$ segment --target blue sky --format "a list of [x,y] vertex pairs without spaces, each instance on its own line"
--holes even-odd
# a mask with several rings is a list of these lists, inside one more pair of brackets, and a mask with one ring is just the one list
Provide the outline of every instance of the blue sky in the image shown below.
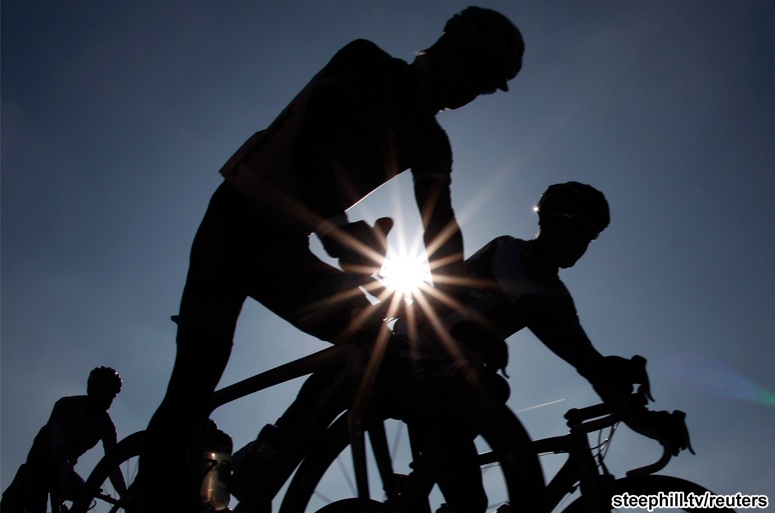
[[[772,338],[775,195],[775,4],[765,0],[615,0],[522,2],[493,0],[481,5],[503,11],[522,29],[527,48],[523,70],[510,89],[438,116],[450,137],[454,153],[453,197],[469,255],[498,234],[530,238],[538,231],[532,207],[549,184],[570,179],[590,183],[608,195],[613,222],[575,268],[562,271],[590,336],[602,353],[648,357],[657,408],[685,410],[697,456],[683,454],[666,471],[701,483],[720,493],[775,494],[775,465],[772,461],[775,415]],[[143,428],[163,395],[174,355],[174,327],[168,317],[177,311],[192,236],[220,179],[216,171],[249,134],[266,126],[336,50],[354,38],[368,38],[393,55],[407,60],[434,41],[448,17],[469,4],[461,1],[292,1],[90,2],[5,0],[2,12],[2,327],[0,343],[0,487],[6,488],[57,397],[84,393],[88,370],[102,364],[116,367],[126,386],[110,411],[122,436]],[[552,402],[519,415],[534,436],[563,433],[562,412],[595,400],[588,385],[526,332],[510,338],[511,407],[517,411]],[[223,385],[327,346],[298,332],[255,303],[246,304]],[[390,241],[395,248],[416,240],[417,218],[408,177],[399,177],[353,209],[351,219],[392,216],[399,222]],[[292,383],[216,412],[217,420],[241,445],[284,409],[299,385]],[[638,459],[653,446],[624,436],[622,460]],[[94,461],[90,456],[78,466],[85,475]]]

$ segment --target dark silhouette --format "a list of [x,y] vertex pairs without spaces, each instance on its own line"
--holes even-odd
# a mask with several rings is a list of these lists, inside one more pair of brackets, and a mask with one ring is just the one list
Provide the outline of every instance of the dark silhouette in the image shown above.
[[[417,322],[397,321],[395,332],[417,343],[417,354],[423,355],[425,376],[448,377],[458,381],[464,375],[468,384],[477,375],[476,387],[503,403],[509,397],[508,383],[496,373],[506,367],[509,353],[504,339],[524,328],[529,328],[541,342],[586,378],[605,402],[615,405],[629,398],[635,384],[641,384],[648,396],[648,379],[642,358],[627,359],[616,356],[604,356],[596,350],[581,325],[571,295],[559,277],[559,270],[573,267],[610,222],[609,207],[603,194],[591,186],[573,181],[549,186],[536,207],[541,231],[534,240],[522,240],[507,236],[497,237],[465,261],[468,283],[456,309],[432,324],[427,318],[438,314],[434,311],[419,312]],[[465,433],[457,433],[454,419],[445,418],[441,397],[457,389],[446,385],[435,387],[436,399],[415,408],[414,419],[427,434],[429,447],[424,451],[444,457],[438,482],[449,504],[457,511],[483,511],[487,504],[474,445]],[[637,432],[671,443],[670,452],[675,454],[689,445],[683,418],[663,412],[651,412],[644,409],[626,420]],[[433,482],[415,484],[421,497],[426,496]],[[461,368],[459,355],[473,366]]]
[[165,398],[149,423],[147,444],[141,458],[139,503],[143,512],[193,510],[197,478],[186,478],[186,444],[194,426],[206,418],[208,404],[228,360],[238,315],[245,299],[251,297],[308,334],[336,343],[350,340],[355,332],[368,330],[375,319],[366,326],[351,322],[355,314],[370,305],[347,274],[322,262],[310,252],[308,237],[314,231],[345,272],[379,267],[379,255],[368,248],[383,245],[392,221],[383,218],[372,227],[363,221],[349,222],[345,211],[395,175],[411,168],[434,280],[444,290],[450,278],[462,273],[463,242],[450,201],[451,150],[447,136],[434,118],[437,111],[462,107],[480,95],[504,89],[521,68],[524,46],[520,32],[505,16],[491,10],[471,6],[449,20],[440,39],[409,63],[392,57],[367,40],[356,40],[340,50],[267,129],[252,136],[220,170],[226,181],[216,190],[193,243],[189,271],[180,307],[176,359]]
[[[87,381],[87,396],[64,397],[56,402],[49,419],[36,436],[25,463],[19,469],[12,483],[2,496],[2,509],[4,513],[46,513],[47,497],[51,496],[52,509],[56,513],[63,500],[72,498],[83,481],[74,469],[79,457],[101,441],[106,452],[117,444],[116,429],[108,412],[113,400],[122,388],[122,380],[114,368],[100,367],[92,370]],[[109,476],[114,487],[121,495],[127,491],[122,472],[118,469]]]

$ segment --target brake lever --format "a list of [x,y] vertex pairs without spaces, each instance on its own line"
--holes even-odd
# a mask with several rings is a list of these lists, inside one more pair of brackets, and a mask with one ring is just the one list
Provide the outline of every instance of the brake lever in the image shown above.
[[654,399],[651,393],[649,377],[646,368],[646,364],[647,360],[643,357],[639,355],[634,355],[631,360],[637,367],[639,372],[641,375],[641,382],[637,388],[637,392],[647,398],[654,403]]

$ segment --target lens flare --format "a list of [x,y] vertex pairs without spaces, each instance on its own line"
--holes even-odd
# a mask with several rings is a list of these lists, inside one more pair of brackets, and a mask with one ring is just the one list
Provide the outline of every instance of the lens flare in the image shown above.
[[723,364],[708,357],[686,352],[678,352],[662,358],[651,360],[649,368],[663,375],[668,379],[689,389],[715,396],[767,405],[775,407],[775,394],[758,385],[745,376]]
[[431,274],[426,260],[424,254],[410,254],[406,252],[389,251],[381,271],[381,275],[384,285],[388,290],[393,291],[405,297],[410,298],[418,293],[422,288],[427,286],[431,281]]

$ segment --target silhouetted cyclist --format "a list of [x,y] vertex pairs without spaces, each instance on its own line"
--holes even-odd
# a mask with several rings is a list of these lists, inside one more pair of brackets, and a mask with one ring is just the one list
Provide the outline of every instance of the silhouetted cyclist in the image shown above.
[[[83,481],[75,470],[75,465],[81,456],[101,441],[106,452],[117,443],[116,427],[107,411],[122,387],[122,380],[114,369],[107,367],[97,367],[90,372],[87,382],[87,395],[60,398],[54,406],[48,422],[40,430],[34,440],[25,464],[21,466],[9,488],[3,493],[2,508],[4,513],[24,512],[29,513],[45,513],[47,499],[50,493],[53,510],[60,499],[71,498]],[[115,490],[121,494],[127,491],[122,473],[118,469],[110,478]]]
[[[554,353],[570,364],[589,381],[604,400],[616,404],[632,392],[633,383],[647,383],[646,370],[633,361],[615,356],[604,356],[596,350],[582,327],[571,295],[559,277],[559,270],[572,267],[587,251],[588,247],[609,224],[609,206],[603,194],[591,186],[574,181],[550,186],[542,196],[536,208],[539,218],[540,232],[534,240],[522,240],[507,236],[497,237],[464,262],[469,280],[459,308],[441,318],[442,334],[425,319],[412,326],[402,318],[396,325],[395,332],[419,342],[418,354],[429,358],[421,373],[424,377],[422,386],[431,388],[431,394],[463,394],[465,389],[433,378],[459,376],[460,362],[450,355],[448,334],[462,346],[463,354],[478,367],[481,384],[501,402],[509,396],[508,384],[495,372],[506,367],[508,355],[505,339],[526,327]],[[438,455],[442,475],[439,484],[454,512],[482,512],[486,509],[486,496],[481,486],[481,471],[475,459],[476,451],[473,444],[460,443],[461,433],[455,433],[456,419],[444,417],[443,401],[436,398],[418,405],[419,425],[424,427],[431,446],[426,450]],[[672,429],[681,429],[683,425],[665,412],[646,412],[639,419],[651,429],[671,432],[676,443],[675,452],[688,446],[688,435],[683,431],[672,433]],[[432,483],[414,483],[423,495]],[[642,426],[631,426],[647,434]]]
[[194,240],[188,276],[180,306],[176,359],[165,398],[148,425],[148,440],[140,460],[140,503],[144,512],[192,510],[195,484],[184,482],[186,442],[194,426],[205,417],[209,400],[229,358],[236,321],[245,298],[251,297],[307,333],[331,342],[348,340],[352,315],[370,304],[342,271],[320,261],[309,249],[308,235],[316,232],[326,250],[345,270],[380,265],[378,254],[364,249],[382,244],[391,222],[384,218],[373,227],[362,221],[350,222],[345,211],[403,170],[411,169],[431,265],[437,285],[447,288],[444,277],[458,275],[462,269],[463,243],[450,200],[452,155],[448,138],[434,117],[441,110],[462,107],[480,95],[508,89],[506,83],[520,71],[524,46],[520,32],[505,16],[491,10],[471,6],[449,20],[440,39],[409,63],[392,57],[369,41],[357,40],[340,49],[267,129],[252,136],[220,170],[226,181],[216,190]]

